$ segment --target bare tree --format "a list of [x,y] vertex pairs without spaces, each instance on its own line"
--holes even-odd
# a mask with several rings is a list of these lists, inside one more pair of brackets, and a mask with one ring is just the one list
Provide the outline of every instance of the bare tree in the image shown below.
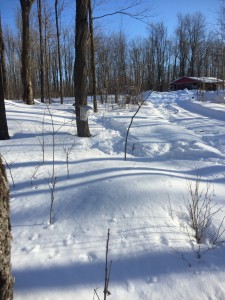
[[144,51],[143,44],[142,40],[139,39],[131,42],[131,46],[129,51],[130,67],[130,75],[132,82],[133,85],[141,87],[143,83],[144,65]]
[[181,75],[187,75],[187,72],[191,76],[201,76],[198,71],[199,67],[198,66],[201,60],[198,58],[202,56],[202,47],[205,36],[205,32],[206,25],[204,16],[199,12],[192,15],[188,14],[183,16],[182,14],[178,14],[178,20],[179,24],[177,28],[177,33],[179,40],[179,44],[180,50],[179,48],[181,67]]
[[22,67],[21,74],[23,86],[23,100],[26,104],[30,105],[34,104],[33,93],[32,81],[31,74],[30,51],[30,13],[32,5],[34,1],[35,0],[20,0],[21,7],[22,13],[22,53],[21,57],[22,61]]
[[107,91],[110,87],[111,77],[110,75],[112,67],[112,49],[111,44],[112,46],[111,40],[110,38],[101,34],[95,39],[96,43],[96,72],[98,87],[99,91],[103,91],[103,90]]
[[70,34],[70,31],[66,29],[63,32],[63,53],[62,51],[63,56],[62,59],[64,67],[64,75],[65,81],[64,88],[63,92],[65,97],[66,96],[71,97],[72,94],[73,96],[74,89],[73,87],[74,81],[73,77],[74,73],[74,43],[75,37],[74,32],[73,30]]
[[19,50],[19,41],[16,36],[14,31],[13,31],[8,27],[6,27],[4,31],[5,54],[5,56],[8,63],[7,65],[6,63],[7,71],[6,69],[8,81],[8,99],[19,98],[22,92],[21,79],[21,56]]
[[[115,93],[115,99],[119,99],[118,94],[125,91],[128,86],[137,85],[143,90],[150,90],[156,84],[159,90],[167,90],[170,82],[178,76],[190,75],[197,76],[208,76],[222,78],[225,73],[224,64],[220,62],[225,60],[225,51],[223,27],[224,21],[224,0],[221,1],[221,7],[218,12],[218,26],[216,31],[209,33],[204,23],[204,19],[200,14],[178,15],[176,31],[173,37],[169,38],[166,28],[163,23],[156,23],[149,27],[149,35],[145,38],[130,40],[123,31],[110,34],[104,33],[100,30],[96,30],[96,21],[101,22],[111,16],[112,22],[114,15],[121,15],[125,18],[131,18],[140,22],[148,23],[148,17],[151,17],[150,13],[144,11],[147,2],[143,0],[130,0],[118,3],[113,11],[108,10],[105,15],[98,16],[95,10],[95,1],[88,0],[90,34],[88,34],[88,54],[87,79],[88,92],[93,92],[94,111],[98,110],[94,89],[99,92],[104,91],[107,95]],[[60,0],[49,1],[37,0],[39,15],[31,11],[30,18],[30,52],[32,87],[34,96],[51,99],[60,95],[60,86],[62,82],[63,96],[74,97],[74,62],[75,58],[74,43],[74,32],[71,25],[66,22],[60,22],[64,1]],[[9,26],[4,26],[5,53],[8,91],[5,87],[5,98],[18,99],[23,92],[23,87],[21,77],[21,57],[22,23],[21,12],[17,16],[17,31],[12,31]],[[41,51],[37,45],[37,37],[41,46],[40,34],[41,30],[43,35],[43,42],[44,88],[42,84],[42,58]],[[54,4],[57,3],[58,39],[57,32]],[[62,70],[59,66],[58,52],[60,52]],[[62,73],[62,81],[60,84],[60,68]],[[77,106],[84,105],[85,99],[82,105],[80,102]],[[30,1],[21,1],[27,3]]]
[[7,100],[8,98],[8,94],[7,81],[6,70],[5,53],[5,47],[3,39],[2,25],[1,20],[1,14],[0,16],[0,52],[1,58],[2,72],[2,76],[4,91],[4,96]]
[[60,89],[60,94],[61,104],[63,104],[63,87],[62,70],[61,54],[60,45],[60,35],[58,19],[59,17],[58,4],[58,0],[55,0],[55,16],[56,24],[57,42],[57,47],[58,61],[59,71]]
[[178,24],[176,30],[176,36],[178,52],[179,64],[179,76],[183,76],[187,75],[188,61],[189,50],[187,34],[185,28],[182,15],[179,14],[178,17]]
[[51,21],[51,13],[49,9],[48,9],[46,4],[44,1],[43,14],[44,32],[43,37],[44,35],[44,61],[45,85],[45,94],[49,101],[50,103],[51,97],[51,54],[50,38],[52,34],[52,26],[53,28]]
[[1,252],[0,259],[0,299],[5,300],[13,300],[13,279],[11,273],[11,229],[9,215],[10,215],[9,200],[9,191],[8,184],[4,167],[2,163],[1,156],[0,159],[0,229],[1,227],[0,234],[0,254]]
[[37,0],[38,13],[39,29],[39,34],[40,52],[40,74],[41,92],[41,102],[44,103],[45,96],[45,92],[44,75],[44,56],[43,41],[42,18],[42,0]]
[[91,135],[89,130],[88,119],[83,119],[81,116],[81,110],[87,108],[87,93],[88,89],[87,58],[88,49],[87,45],[88,33],[88,0],[76,0],[76,28],[75,47],[76,55],[75,59],[74,76],[75,98],[76,121],[77,127],[77,132],[79,137],[90,137]]
[[165,89],[165,69],[167,56],[168,44],[167,34],[167,30],[164,24],[162,23],[155,23],[157,24],[152,24],[149,28],[149,37],[151,41],[151,45],[153,52],[152,51],[153,57],[154,71],[155,81],[156,79],[155,85],[156,83],[161,91]]
[[93,20],[92,6],[92,2],[93,1],[89,0],[88,4],[89,16],[89,22],[90,34],[91,58],[91,62],[92,80],[93,92],[93,96],[94,112],[98,112],[97,102],[96,85],[96,71],[95,54],[94,39]]
[[[217,13],[217,25],[215,35],[218,37],[216,42],[211,40],[213,43],[213,47],[211,47],[211,50],[214,50],[214,54],[213,57],[216,57],[216,61],[218,73],[219,78],[222,78],[224,81],[225,75],[225,27],[225,0],[220,0],[220,5],[219,9]],[[219,46],[215,47],[215,44]]]
[[131,118],[131,120],[127,130],[125,141],[124,155],[124,159],[126,162],[127,158],[127,147],[129,132],[131,128],[133,121],[135,117],[138,113],[141,108],[145,102],[151,94],[154,91],[152,90],[139,104],[138,102],[138,106],[135,112]]
[[9,135],[8,130],[6,115],[4,98],[5,94],[4,92],[5,90],[5,83],[4,79],[6,76],[3,71],[4,69],[4,46],[2,34],[1,25],[1,19],[0,22],[0,121],[1,119],[0,126],[0,140],[4,140],[9,139]]

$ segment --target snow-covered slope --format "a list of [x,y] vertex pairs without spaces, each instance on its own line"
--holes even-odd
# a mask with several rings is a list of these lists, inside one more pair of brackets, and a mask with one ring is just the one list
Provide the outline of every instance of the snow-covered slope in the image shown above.
[[[208,102],[198,102],[194,93],[185,91],[162,93],[152,93],[135,118],[129,134],[127,152],[127,161],[124,161],[124,146],[126,131],[136,107],[131,107],[126,109],[99,107],[99,114],[90,114],[89,121],[92,138],[77,138],[71,99],[66,99],[65,104],[61,105],[56,102],[47,107],[36,100],[36,106],[27,106],[18,101],[6,101],[8,123],[11,139],[7,141],[1,141],[1,153],[9,165],[15,184],[14,188],[9,169],[8,174],[11,190],[11,219],[13,235],[12,250],[12,263],[15,280],[15,300],[42,300],[97,299],[94,289],[98,292],[99,298],[103,299],[106,241],[108,228],[110,228],[109,259],[113,261],[109,285],[110,295],[108,299],[124,300],[177,299],[210,299],[221,300],[225,299],[225,249],[223,244],[198,258],[192,244],[193,236],[186,213],[185,202],[188,196],[187,181],[195,181],[198,173],[201,177],[201,188],[205,190],[207,182],[211,182],[214,189],[213,203],[218,203],[222,208],[215,217],[210,229],[218,227],[224,215],[225,167],[225,108],[223,104]],[[56,179],[53,209],[53,224],[49,225],[49,216],[53,175]],[[51,115],[54,121],[55,142],[53,147]],[[209,98],[216,99],[216,93],[211,93]],[[202,245],[202,252],[210,246]],[[65,161],[68,154],[68,167]],[[53,167],[53,149],[55,162]]]

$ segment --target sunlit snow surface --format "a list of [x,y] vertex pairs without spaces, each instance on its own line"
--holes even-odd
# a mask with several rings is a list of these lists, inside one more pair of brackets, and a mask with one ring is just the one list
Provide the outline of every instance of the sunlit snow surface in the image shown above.
[[[225,214],[225,114],[224,95],[211,92],[204,96],[205,103],[198,101],[196,92],[184,91],[159,93],[153,92],[135,117],[128,137],[127,154],[127,161],[124,161],[124,147],[126,131],[136,107],[120,108],[114,105],[99,105],[99,113],[88,116],[92,138],[77,138],[72,99],[65,99],[65,104],[61,105],[57,99],[48,108],[37,100],[34,106],[26,106],[20,101],[6,101],[8,123],[11,140],[1,142],[1,153],[9,165],[15,184],[14,188],[9,169],[7,171],[11,192],[11,218],[13,238],[12,245],[12,266],[15,279],[14,300],[77,300],[98,299],[93,293],[96,288],[101,300],[103,297],[107,229],[110,227],[109,255],[112,265],[109,286],[111,294],[107,299],[118,300],[192,299],[197,300],[211,299],[220,300],[225,299],[225,244],[207,252],[198,259],[191,245],[192,233],[186,213],[185,200],[188,196],[187,182],[196,180],[197,173],[201,176],[203,190],[209,181],[214,189],[213,201],[223,208],[216,216],[211,228],[216,228]],[[53,224],[49,226],[49,214],[51,198],[51,182],[53,174],[56,178],[53,211]],[[51,114],[54,121],[55,143],[53,148],[53,132]],[[55,163],[53,172],[53,149]],[[65,160],[68,155],[68,168]],[[147,91],[142,97],[149,96]]]

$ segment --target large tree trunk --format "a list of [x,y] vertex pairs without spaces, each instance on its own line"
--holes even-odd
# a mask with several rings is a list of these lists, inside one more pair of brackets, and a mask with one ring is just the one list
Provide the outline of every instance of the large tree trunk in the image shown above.
[[51,102],[51,98],[50,81],[50,59],[51,57],[49,49],[49,36],[48,32],[49,22],[49,17],[46,6],[45,4],[43,8],[44,22],[44,62],[45,70],[44,68],[45,78],[45,93],[47,100],[48,98],[49,103]]
[[2,73],[2,77],[4,92],[4,96],[7,100],[8,98],[8,90],[7,86],[6,71],[5,53],[5,47],[3,39],[2,27],[1,20],[1,15],[0,17],[0,51],[1,59]]
[[26,104],[30,105],[34,104],[33,93],[32,81],[31,74],[30,51],[30,32],[29,28],[30,22],[29,20],[31,7],[34,1],[35,0],[20,0],[21,7],[22,13],[22,24],[23,28],[22,33],[22,53],[21,57],[22,61],[22,68],[21,73],[23,88],[23,100]]
[[0,140],[5,140],[9,139],[9,136],[7,123],[5,107],[4,96],[3,81],[2,76],[2,72],[1,61],[0,63]]
[[5,170],[0,156],[0,300],[9,300],[13,299],[13,280],[11,274],[11,232],[9,214],[9,190]]
[[44,75],[44,54],[43,45],[42,22],[42,4],[41,6],[42,0],[37,0],[38,13],[39,29],[39,34],[40,52],[40,74],[41,92],[41,102],[44,103],[45,96],[45,92]]
[[61,54],[60,45],[60,36],[58,20],[59,15],[58,12],[58,0],[55,0],[55,11],[56,27],[57,39],[57,43],[58,61],[59,74],[60,86],[59,90],[60,94],[61,104],[63,104],[63,87],[62,70]]
[[[4,94],[5,89],[5,85],[4,76],[6,77],[6,73],[5,76],[3,71],[4,69],[4,52],[2,32],[0,29],[0,140],[4,140],[9,139],[9,135],[8,130],[6,115],[4,97],[5,99],[5,92]],[[1,23],[0,26],[1,28]]]
[[98,112],[97,101],[96,84],[96,75],[95,58],[95,54],[94,37],[93,20],[92,6],[92,2],[93,1],[89,0],[88,6],[89,12],[89,26],[90,30],[91,48],[91,66],[93,85],[93,98],[94,112]]
[[88,24],[88,0],[76,0],[76,30],[75,47],[76,53],[75,62],[74,77],[75,99],[76,120],[77,128],[77,132],[79,137],[90,137],[91,135],[89,130],[88,119],[82,121],[80,111],[82,107],[87,105],[87,92],[88,88],[87,71],[87,54]]

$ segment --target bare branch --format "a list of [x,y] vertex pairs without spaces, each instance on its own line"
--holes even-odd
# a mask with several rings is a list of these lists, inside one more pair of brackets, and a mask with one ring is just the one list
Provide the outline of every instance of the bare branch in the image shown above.
[[107,13],[103,15],[94,17],[92,19],[94,20],[103,18],[116,15],[124,15],[132,18],[142,22],[148,25],[150,24],[146,21],[145,20],[149,18],[148,9],[146,8],[141,9],[141,10],[133,12],[134,9],[138,9],[143,3],[143,1],[139,0],[141,1],[136,1],[125,7],[114,11],[110,13]]
[[129,132],[132,125],[134,119],[137,114],[145,102],[152,93],[154,91],[154,87],[152,90],[145,98],[140,104],[138,102],[138,108],[135,113],[132,117],[129,125],[127,131],[125,141],[124,157],[124,159],[126,162],[127,150],[127,144]]

